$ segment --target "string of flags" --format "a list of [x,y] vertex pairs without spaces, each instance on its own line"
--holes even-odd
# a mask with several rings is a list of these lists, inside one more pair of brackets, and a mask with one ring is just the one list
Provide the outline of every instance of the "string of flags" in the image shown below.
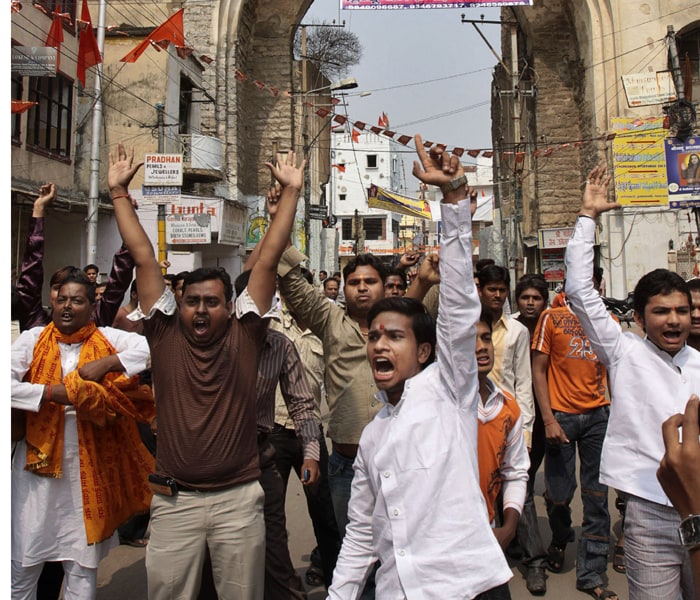
[[[141,42],[122,58],[120,62],[135,62],[150,46],[159,52],[173,44],[179,57],[183,59],[194,54],[194,48],[185,45],[183,16],[185,11],[183,7],[157,27]],[[413,136],[399,133],[389,129],[389,119],[385,111],[380,115],[376,126],[370,126],[362,121],[353,121],[324,107],[317,107],[312,101],[304,100],[303,104],[321,118],[332,117],[335,127],[349,125],[350,134],[354,143],[359,143],[360,132],[367,131],[392,139],[405,147],[413,140]],[[87,0],[82,0],[81,18],[76,21],[80,31],[77,76],[85,86],[85,70],[102,62],[88,8]],[[35,2],[33,6],[53,18],[46,45],[57,48],[57,69],[60,61],[60,46],[63,41],[63,20],[71,24],[70,13],[61,13],[60,3],[52,14],[41,5]],[[613,132],[590,138],[537,147],[529,153],[533,158],[549,157],[557,152],[571,148],[580,148],[589,143],[613,140],[617,134]],[[258,79],[253,79],[238,69],[233,69],[236,81],[252,83],[258,90],[265,90],[275,97],[282,96],[291,98],[293,94],[288,90],[281,90]],[[448,151],[460,157],[466,154],[473,158],[493,158],[493,149],[472,149],[464,147],[453,147]],[[515,164],[523,163],[527,153],[522,150],[501,152],[502,160],[514,159]],[[13,102],[12,112],[23,112],[34,104]],[[440,147],[444,150],[449,149],[446,144],[426,140],[422,143],[425,148]],[[12,12],[19,12],[23,6],[18,0],[12,0],[11,5]],[[209,66],[215,59],[201,54],[198,59]],[[646,122],[638,118],[632,125],[638,127]],[[337,98],[331,98],[331,104],[337,104],[341,101]],[[332,165],[340,170],[343,165]],[[107,27],[111,32],[116,27]],[[121,35],[129,35],[118,30]]]

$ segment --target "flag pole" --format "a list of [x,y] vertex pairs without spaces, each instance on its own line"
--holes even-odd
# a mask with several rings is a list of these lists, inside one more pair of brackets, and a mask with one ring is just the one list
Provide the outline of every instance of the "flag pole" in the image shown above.
[[[103,113],[102,86],[103,60],[96,65],[97,70],[95,75],[94,90],[94,105],[92,119],[92,138],[90,160],[90,170],[87,225],[87,240],[85,264],[97,264],[97,238],[99,194],[100,158],[100,136]],[[100,0],[99,5],[97,32],[97,42],[100,55],[104,60],[105,29],[106,15],[106,0]]]

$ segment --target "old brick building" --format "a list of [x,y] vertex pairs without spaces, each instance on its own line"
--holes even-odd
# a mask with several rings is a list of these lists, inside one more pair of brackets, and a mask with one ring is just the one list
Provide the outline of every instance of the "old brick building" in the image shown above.
[[[513,279],[525,272],[541,271],[543,264],[542,231],[571,227],[580,202],[581,186],[589,169],[603,160],[612,168],[611,141],[605,139],[614,117],[646,118],[664,116],[661,104],[630,109],[620,77],[632,73],[665,71],[670,68],[666,37],[668,25],[674,28],[682,58],[688,50],[696,101],[700,90],[698,70],[698,41],[700,37],[700,13],[695,2],[684,0],[637,2],[629,0],[535,0],[533,7],[502,8],[502,63],[497,68],[493,83],[494,178],[500,219],[491,235],[502,242],[499,259],[510,268]],[[600,235],[600,264],[604,267],[610,295],[623,296],[646,270],[669,264],[669,239],[678,247],[688,234],[697,235],[697,226],[687,221],[688,211],[670,211],[662,207],[633,208],[603,217]]]

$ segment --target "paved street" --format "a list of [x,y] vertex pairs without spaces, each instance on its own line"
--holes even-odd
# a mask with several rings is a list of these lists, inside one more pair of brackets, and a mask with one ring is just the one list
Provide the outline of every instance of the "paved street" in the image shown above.
[[[146,589],[144,560],[145,550],[120,545],[103,562],[99,570],[97,600],[146,600]],[[302,490],[295,477],[290,483],[287,501],[288,527],[290,536],[290,549],[293,561],[302,579],[309,562],[309,554],[315,544]],[[575,564],[576,544],[570,544],[567,549],[565,567],[561,574],[549,574],[547,598],[558,599],[584,599],[585,595],[575,590]],[[543,475],[541,469],[536,481],[537,504],[540,526],[545,544],[549,542],[549,531],[542,497],[543,487]],[[524,580],[518,568],[518,562],[512,563],[514,575],[510,583],[511,594],[514,600],[523,600],[533,598],[526,589]],[[610,588],[618,592],[620,600],[628,600],[627,587],[624,575],[616,573],[609,564]],[[614,506],[615,494],[610,492],[611,515],[614,531],[619,529],[619,516]],[[309,589],[309,600],[321,600],[325,597],[324,588]],[[575,524],[581,525],[581,506],[578,496],[573,506]],[[580,532],[580,525],[576,529],[577,537]]]

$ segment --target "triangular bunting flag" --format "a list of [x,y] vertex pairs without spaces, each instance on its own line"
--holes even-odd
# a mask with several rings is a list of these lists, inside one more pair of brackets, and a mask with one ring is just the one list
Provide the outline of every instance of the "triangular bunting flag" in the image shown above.
[[102,62],[102,58],[92,24],[87,0],[83,0],[81,12],[81,22],[84,23],[84,28],[81,28],[79,36],[79,44],[77,64],[77,76],[83,87],[85,87],[85,76],[86,70]]
[[471,149],[467,151],[467,153],[470,157],[475,158],[479,156],[481,150]]
[[125,56],[121,60],[121,62],[135,62],[148,47],[151,41],[159,42],[164,41],[171,42],[177,46],[185,47],[183,16],[185,8],[181,8],[162,24],[154,29],[148,37]]
[[354,124],[355,127],[361,131],[362,131],[365,129],[366,125],[365,123],[360,121],[356,121]]
[[56,70],[60,70],[60,65],[61,45],[64,41],[63,30],[63,22],[60,13],[60,5],[57,5],[57,11],[53,15],[53,19],[48,34],[46,42],[46,46],[55,48],[57,49],[56,64]]
[[405,135],[401,135],[398,139],[397,141],[403,145],[406,145],[413,139],[412,136]]

